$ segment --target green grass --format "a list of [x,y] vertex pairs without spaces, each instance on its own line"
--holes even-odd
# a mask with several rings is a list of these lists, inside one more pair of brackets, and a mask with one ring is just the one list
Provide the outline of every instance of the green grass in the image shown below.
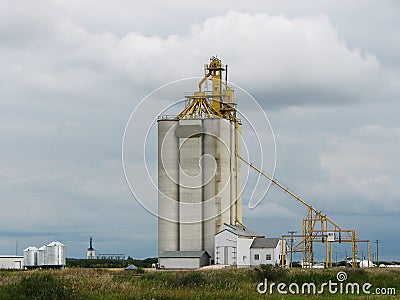
[[368,282],[374,287],[395,287],[397,293],[400,294],[400,270],[390,269],[333,269],[327,270],[321,269],[307,270],[301,269],[283,270],[265,266],[255,269],[222,270],[206,271],[159,271],[142,273],[119,270],[76,268],[62,270],[0,271],[0,299],[114,299],[306,299],[400,299],[398,295],[392,296],[360,295],[334,295],[327,293],[320,295],[282,295],[277,293],[260,295],[256,288],[263,278],[268,278],[268,282],[284,283],[289,284],[295,282],[299,284],[313,282],[318,286],[323,283],[331,280],[336,282],[336,275],[338,271],[345,271],[348,277],[346,282],[355,282],[361,284]]

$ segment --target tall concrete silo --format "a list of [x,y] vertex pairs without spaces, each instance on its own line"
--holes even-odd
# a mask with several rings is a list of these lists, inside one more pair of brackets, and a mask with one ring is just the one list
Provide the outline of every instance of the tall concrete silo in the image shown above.
[[158,210],[159,214],[158,223],[158,240],[159,254],[165,251],[179,251],[179,160],[179,140],[175,133],[176,128],[179,122],[173,119],[163,119],[158,122]]
[[[242,224],[241,207],[241,199],[239,195],[239,174],[237,166],[238,136],[240,121],[237,117],[233,91],[226,82],[222,82],[222,74],[226,69],[218,58],[212,57],[207,68],[208,72],[200,82],[198,86],[199,90],[186,97],[186,106],[182,112],[175,117],[160,116],[158,123],[158,211],[159,215],[158,224],[158,255],[166,251],[196,251],[205,250],[214,258],[214,235],[222,229],[224,223],[237,225]],[[203,91],[202,87],[207,80],[211,81],[211,91]]]

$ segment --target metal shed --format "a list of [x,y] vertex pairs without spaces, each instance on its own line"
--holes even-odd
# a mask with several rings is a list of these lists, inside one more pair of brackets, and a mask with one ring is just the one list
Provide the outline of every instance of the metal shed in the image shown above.
[[207,251],[203,250],[204,251],[164,251],[159,257],[159,263],[162,268],[169,269],[194,269],[209,265],[211,256]]
[[133,264],[132,264],[128,266],[123,270],[127,271],[136,270],[139,269]]
[[24,265],[23,260],[24,260],[23,256],[7,255],[0,255],[0,269],[23,269]]

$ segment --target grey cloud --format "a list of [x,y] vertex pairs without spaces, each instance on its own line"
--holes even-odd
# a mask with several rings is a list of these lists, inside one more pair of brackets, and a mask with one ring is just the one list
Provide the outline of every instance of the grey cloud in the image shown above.
[[[332,2],[303,1],[295,5],[286,1],[266,4],[263,0],[246,3],[228,1],[210,11],[208,1],[194,13],[184,1],[139,3],[88,1],[54,3],[39,1],[36,5],[14,2],[2,3],[0,39],[1,84],[0,99],[2,106],[0,125],[2,148],[0,176],[1,203],[9,209],[1,212],[2,225],[0,251],[13,253],[15,236],[23,243],[40,245],[51,238],[65,240],[71,256],[83,256],[87,236],[94,234],[104,252],[122,251],[132,256],[143,257],[156,254],[156,218],[148,214],[131,196],[125,182],[120,161],[122,137],[126,122],[134,106],[152,90],[167,82],[181,78],[202,75],[202,67],[211,55],[217,54],[229,65],[230,79],[255,95],[270,118],[276,134],[278,146],[278,162],[277,177],[321,210],[332,213],[347,226],[354,226],[369,238],[381,237],[388,240],[387,229],[391,223],[372,228],[361,223],[363,216],[373,214],[377,224],[397,213],[397,179],[398,117],[399,73],[396,52],[398,48],[396,19],[395,2],[368,2],[361,10],[358,1],[351,2],[348,10]],[[246,212],[246,225],[270,236],[282,234],[282,228],[292,229],[299,224],[303,210],[274,188],[257,210]],[[196,88],[189,85],[182,90],[170,90],[157,98],[158,110]],[[142,160],[142,143],[137,148],[133,142],[129,161],[134,166]],[[237,91],[239,108],[252,117],[253,108],[240,101],[244,94]],[[139,180],[138,185],[144,191],[150,187]],[[270,150],[264,154],[270,167]],[[377,18],[371,21],[369,15],[372,9]],[[395,257],[395,251],[390,250],[386,257]],[[280,213],[281,219],[270,216],[275,212]],[[147,130],[144,122],[137,130]],[[253,139],[249,138],[249,148],[254,144]],[[155,156],[149,163],[155,164]],[[147,153],[154,154],[154,148]]]

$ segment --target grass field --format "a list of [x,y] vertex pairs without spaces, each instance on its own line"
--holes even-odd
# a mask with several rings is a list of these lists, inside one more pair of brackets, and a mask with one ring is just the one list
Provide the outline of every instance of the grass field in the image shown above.
[[[396,294],[400,293],[400,270],[392,269],[332,269],[328,270],[320,269],[308,270],[300,269],[284,270],[267,267],[263,269],[249,269],[202,271],[163,271],[147,272],[140,274],[131,271],[100,269],[89,269],[75,268],[62,270],[0,271],[0,299],[144,299],[306,299],[400,299],[400,295],[372,295],[377,287],[382,288],[396,288]],[[259,294],[256,286],[267,278],[269,283],[286,283],[286,292],[289,284],[294,283],[300,286],[304,283],[314,283],[318,288],[325,282],[338,282],[335,275],[340,271],[345,271],[348,279],[343,283],[357,283],[361,286],[367,282],[373,286],[369,289],[371,295],[363,294],[361,290],[359,295],[347,295],[339,292],[335,294],[329,293],[327,287],[322,294],[293,295],[289,292],[285,295],[278,293],[276,289],[272,293]]]

